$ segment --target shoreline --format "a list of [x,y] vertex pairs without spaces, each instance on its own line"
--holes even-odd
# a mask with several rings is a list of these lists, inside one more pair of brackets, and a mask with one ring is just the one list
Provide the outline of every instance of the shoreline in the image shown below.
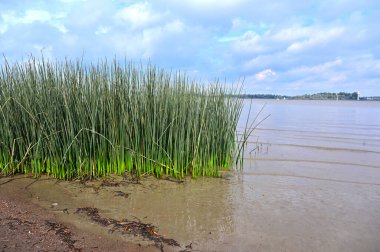
[[[0,178],[0,251],[139,251],[144,252],[163,251],[154,245],[143,245],[136,243],[123,240],[116,237],[112,238],[95,232],[74,225],[57,214],[33,202],[32,194],[24,187],[12,182],[19,179],[28,178],[22,175],[18,175],[14,177]],[[92,220],[84,220],[88,223]],[[70,216],[65,217],[70,219]]]

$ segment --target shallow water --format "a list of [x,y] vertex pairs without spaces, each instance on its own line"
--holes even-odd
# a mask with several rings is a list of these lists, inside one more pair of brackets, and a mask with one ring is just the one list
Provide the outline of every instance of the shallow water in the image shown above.
[[[157,226],[161,235],[176,239],[183,247],[191,243],[194,251],[380,251],[380,119],[380,103],[372,102],[325,101],[297,101],[253,100],[252,114],[257,113],[265,102],[266,106],[259,119],[271,114],[254,132],[246,149],[246,160],[242,171],[232,173],[227,179],[203,178],[188,180],[181,184],[153,178],[145,178],[141,184],[128,184],[118,187],[99,187],[101,182],[90,182],[86,187],[76,182],[56,182],[44,179],[27,187],[37,203],[58,213],[63,219],[103,235],[108,235],[105,229],[76,217],[73,213],[77,207],[98,207],[104,216],[116,219],[137,219]],[[246,101],[242,119],[239,125],[240,130],[244,127],[250,101]],[[122,191],[129,194],[128,198],[115,196],[115,191]],[[62,210],[68,208],[70,219]],[[51,207],[55,201],[59,205]]]
[[247,149],[255,149],[258,142],[260,150],[247,155],[249,161],[245,163],[245,168],[241,175],[242,180],[240,200],[234,203],[240,207],[234,212],[235,228],[252,234],[249,241],[244,242],[244,235],[233,235],[227,245],[232,249],[248,251],[252,248],[267,251],[380,251],[380,240],[378,234],[380,230],[380,116],[380,103],[344,101],[256,101],[252,103],[254,111],[258,111],[261,105],[267,103],[262,116],[272,115],[255,130],[250,140],[254,144],[248,145]]

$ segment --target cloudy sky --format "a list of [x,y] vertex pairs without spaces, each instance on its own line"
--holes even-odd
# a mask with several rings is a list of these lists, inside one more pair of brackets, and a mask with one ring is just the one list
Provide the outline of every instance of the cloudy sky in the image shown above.
[[92,61],[106,57],[126,58],[135,62],[150,61],[163,68],[175,70],[184,70],[190,76],[208,83],[218,78],[229,83],[235,83],[244,78],[245,93],[299,94],[319,92],[351,92],[358,91],[365,96],[380,95],[380,2],[373,0],[306,0],[302,1],[294,0],[273,1],[261,0],[180,0],[132,1],[112,0],[66,0],[52,1],[0,0],[0,53],[4,54],[8,60],[23,60],[31,54],[37,56],[42,54],[52,59],[75,59],[84,55],[85,60]]

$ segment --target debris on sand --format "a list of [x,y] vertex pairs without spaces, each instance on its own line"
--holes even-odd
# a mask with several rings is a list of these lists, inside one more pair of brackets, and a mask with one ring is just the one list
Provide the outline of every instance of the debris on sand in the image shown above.
[[55,231],[55,234],[59,236],[63,242],[65,242],[68,246],[71,249],[75,251],[82,251],[82,249],[75,248],[74,244],[77,243],[75,242],[77,241],[72,239],[72,234],[69,229],[65,226],[59,223],[57,223],[53,221],[46,220],[45,223],[50,229],[51,230]]
[[128,198],[130,194],[128,193],[126,193],[122,191],[114,191],[114,196]]
[[74,213],[84,213],[93,221],[103,226],[108,226],[112,224],[116,224],[118,222],[115,220],[111,219],[103,218],[99,215],[99,211],[97,208],[85,207],[83,208],[77,208],[77,211]]
[[161,246],[163,244],[180,247],[179,243],[173,239],[166,238],[158,234],[156,227],[151,224],[147,223],[143,223],[140,221],[134,221],[126,220],[118,221],[113,219],[109,219],[101,217],[97,208],[87,207],[82,208],[78,208],[75,213],[80,214],[78,213],[86,214],[93,221],[103,226],[112,226],[108,231],[112,233],[117,231],[123,235],[130,235],[139,236],[150,240],[154,242],[157,246]]
[[100,186],[103,187],[119,187],[121,184],[121,182],[112,181],[108,180],[103,180]]

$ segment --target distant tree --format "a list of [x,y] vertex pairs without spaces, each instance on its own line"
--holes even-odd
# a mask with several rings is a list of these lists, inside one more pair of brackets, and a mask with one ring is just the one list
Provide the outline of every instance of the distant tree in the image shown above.
[[353,94],[352,92],[352,99],[354,100],[358,100],[359,95],[358,92],[354,92]]

